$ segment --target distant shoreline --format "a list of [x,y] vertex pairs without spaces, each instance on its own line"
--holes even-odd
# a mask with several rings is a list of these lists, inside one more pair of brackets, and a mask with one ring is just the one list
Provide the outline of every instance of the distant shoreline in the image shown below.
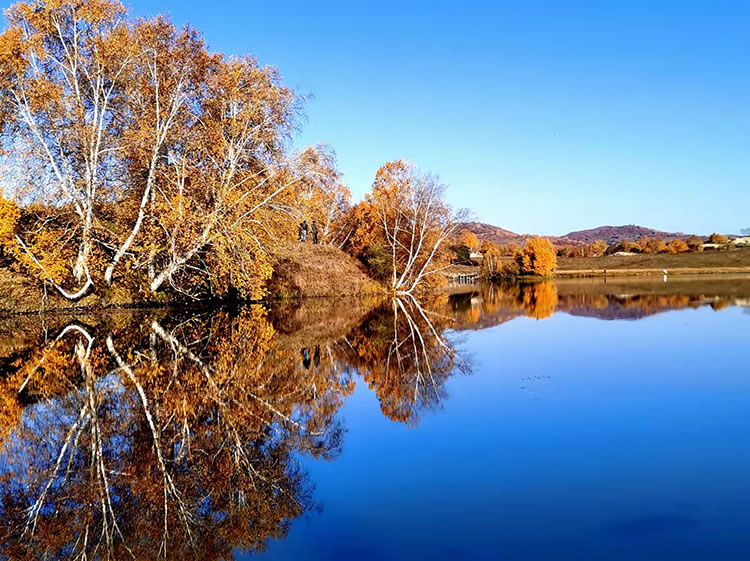
[[615,269],[584,269],[558,270],[555,274],[555,278],[573,278],[625,276],[663,276],[666,269],[668,275],[741,274],[750,274],[750,266],[745,267],[698,267],[664,268],[660,269],[656,268],[632,269],[625,268]]

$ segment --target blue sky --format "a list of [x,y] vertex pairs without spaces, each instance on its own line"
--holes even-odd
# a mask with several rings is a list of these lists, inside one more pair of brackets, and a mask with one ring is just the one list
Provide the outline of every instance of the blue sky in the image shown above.
[[307,120],[296,143],[302,145],[323,141],[337,150],[340,167],[356,199],[368,191],[378,167],[390,159],[409,158],[423,170],[437,173],[448,185],[451,205],[471,208],[477,219],[523,233],[562,234],[574,229],[631,223],[692,233],[737,232],[750,222],[750,1],[688,0],[449,2],[440,0],[411,2],[383,1],[250,2],[175,0],[129,2],[135,15],[170,14],[176,23],[198,27],[212,49],[231,54],[254,53],[262,63],[279,67],[286,84],[315,97],[306,105]]

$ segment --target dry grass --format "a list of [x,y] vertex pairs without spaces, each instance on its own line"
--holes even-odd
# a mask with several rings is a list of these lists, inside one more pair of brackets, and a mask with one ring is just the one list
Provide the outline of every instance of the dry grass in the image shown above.
[[646,275],[659,274],[666,268],[670,274],[740,273],[750,272],[750,249],[740,249],[729,251],[711,251],[696,253],[619,256],[610,256],[586,258],[558,258],[557,276],[585,276],[593,274],[600,275],[605,268],[608,274]]
[[382,293],[383,289],[367,275],[357,260],[337,248],[326,245],[314,245],[294,242],[285,245],[277,251],[274,275],[268,286],[270,299],[314,297],[324,297],[357,296]]

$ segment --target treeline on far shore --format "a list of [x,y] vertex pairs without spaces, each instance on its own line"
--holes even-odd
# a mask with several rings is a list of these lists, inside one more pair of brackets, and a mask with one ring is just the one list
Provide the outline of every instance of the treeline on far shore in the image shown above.
[[586,244],[555,244],[548,239],[539,237],[528,239],[523,247],[513,242],[501,244],[488,240],[480,240],[476,234],[466,229],[460,231],[452,241],[451,248],[454,254],[453,263],[459,265],[478,267],[480,277],[487,279],[510,278],[527,276],[548,277],[553,275],[558,266],[558,258],[574,259],[595,258],[611,256],[656,255],[674,255],[686,253],[701,253],[705,251],[724,251],[744,247],[740,240],[732,240],[726,235],[714,233],[706,238],[691,236],[681,239],[666,240],[656,237],[643,236],[636,241],[623,240],[610,244],[602,240]]

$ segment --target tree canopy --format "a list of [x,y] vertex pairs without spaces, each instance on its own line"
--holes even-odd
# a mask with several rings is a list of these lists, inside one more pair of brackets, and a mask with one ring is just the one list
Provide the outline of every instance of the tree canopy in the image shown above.
[[0,242],[23,271],[55,286],[64,297],[77,299],[100,287],[118,283],[143,292],[156,292],[167,286],[178,292],[220,296],[232,289],[243,297],[258,298],[272,269],[269,255],[279,240],[293,238],[297,220],[305,216],[320,222],[323,238],[337,239],[350,194],[340,181],[333,152],[322,144],[292,154],[288,142],[301,116],[301,98],[283,83],[277,69],[260,65],[253,56],[228,57],[209,51],[199,32],[191,28],[177,29],[167,18],[133,19],[118,0],[49,0],[41,3],[16,3],[6,11],[7,27],[0,37],[0,122],[9,199],[0,202]]

